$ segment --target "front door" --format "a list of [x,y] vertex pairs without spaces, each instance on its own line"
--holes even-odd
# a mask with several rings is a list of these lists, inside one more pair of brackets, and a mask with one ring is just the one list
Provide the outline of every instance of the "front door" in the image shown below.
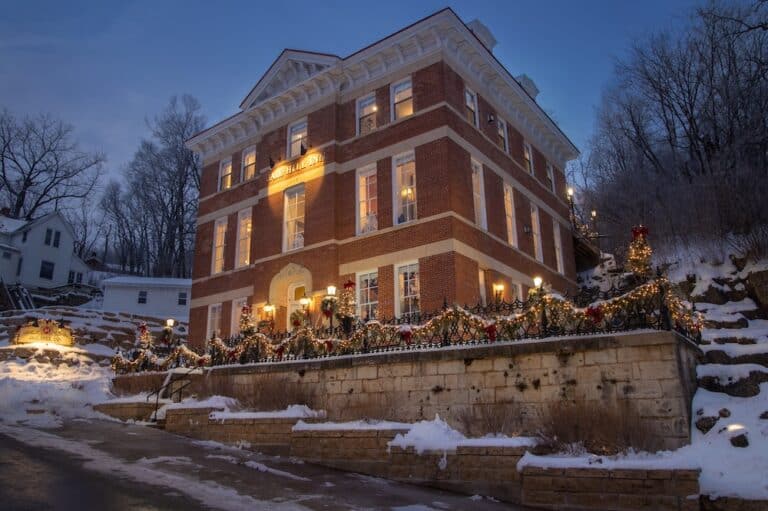
[[300,302],[301,298],[305,296],[305,285],[301,283],[289,286],[288,291],[287,304],[288,302],[287,313],[287,330],[289,331],[294,329],[295,327],[292,322],[291,317],[294,312],[303,308]]

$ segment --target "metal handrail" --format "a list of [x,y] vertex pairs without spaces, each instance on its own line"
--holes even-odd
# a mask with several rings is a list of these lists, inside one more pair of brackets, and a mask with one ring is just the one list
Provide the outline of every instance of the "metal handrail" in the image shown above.
[[[177,373],[169,373],[168,381],[146,396],[147,403],[154,395],[156,400],[154,412],[150,417],[155,421],[157,421],[157,412],[159,408],[159,400],[160,396],[174,381],[172,376]],[[181,399],[181,393],[183,389],[190,385],[192,381],[187,381],[174,393],[178,392]],[[199,368],[193,367],[181,374],[183,376],[188,376]]]

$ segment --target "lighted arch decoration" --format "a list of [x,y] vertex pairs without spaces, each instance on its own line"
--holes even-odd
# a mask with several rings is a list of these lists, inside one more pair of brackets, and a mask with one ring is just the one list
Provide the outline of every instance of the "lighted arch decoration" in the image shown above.
[[13,344],[25,344],[41,342],[53,343],[65,346],[70,346],[74,345],[74,339],[71,331],[69,327],[60,325],[58,321],[46,319],[37,319],[39,320],[29,322],[25,325],[19,327],[13,339]]

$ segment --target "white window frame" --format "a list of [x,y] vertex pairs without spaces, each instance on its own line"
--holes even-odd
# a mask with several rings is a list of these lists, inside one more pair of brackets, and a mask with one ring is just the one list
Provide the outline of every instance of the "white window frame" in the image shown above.
[[[413,100],[414,102],[413,91],[413,83],[411,78],[409,75],[408,77],[400,80],[394,83],[390,86],[390,104],[391,120],[392,122],[412,116],[415,111]],[[401,102],[409,100],[411,101],[411,114],[401,117],[397,117],[395,95],[396,89],[406,83],[409,84],[410,95],[408,99],[401,100]]]
[[[304,248],[305,244],[304,237],[306,225],[306,191],[303,183],[296,186],[286,189],[283,194],[283,252],[288,252]],[[288,219],[289,195],[302,193],[304,195],[304,204],[303,208],[304,212],[302,218],[304,226],[301,232],[301,246],[289,246],[288,233],[288,221],[298,221],[299,215],[292,219]]]
[[[255,178],[256,174],[256,148],[254,145],[243,150],[241,156],[241,166],[240,181],[241,183],[251,179]],[[246,176],[246,156],[252,153],[253,155],[253,173],[250,177]]]
[[557,270],[559,274],[564,274],[564,262],[562,240],[561,230],[560,223],[555,219],[553,219],[553,229],[554,245],[556,260]]
[[470,105],[467,100],[468,100],[468,96],[472,96],[472,108],[474,115],[473,117],[474,121],[472,124],[477,128],[479,127],[479,119],[478,104],[478,100],[476,92],[469,87],[465,86],[464,91],[464,98],[465,120],[466,118],[466,110]]
[[[227,217],[221,217],[215,221],[212,244],[211,275],[215,275],[224,271],[226,252],[226,235],[228,219]],[[221,268],[217,270],[216,266],[217,258],[217,247],[221,245]],[[219,239],[219,232],[223,233],[220,241]],[[220,230],[220,226],[224,227]]]
[[[222,191],[230,189],[232,186],[232,158],[226,158],[220,162],[218,178],[217,187],[217,191]],[[225,175],[229,175],[229,182],[227,186],[223,188],[223,178]],[[229,174],[224,174],[223,172],[225,168],[229,168]]]
[[[394,156],[392,160],[393,206],[393,225],[395,226],[407,224],[418,219],[418,185],[415,162],[415,155],[414,150]],[[401,207],[401,177],[397,166],[413,162],[414,166],[414,177],[413,192],[414,198],[413,202],[414,208],[413,218],[406,219],[402,222],[399,222],[399,214]]]
[[504,182],[503,186],[504,194],[505,224],[507,232],[507,240],[508,244],[514,247],[518,247],[518,240],[516,220],[516,215],[514,197],[514,188],[510,183]]
[[534,251],[535,259],[539,262],[543,262],[543,251],[541,229],[540,213],[538,205],[531,203],[530,209],[531,213],[531,234],[533,238]]
[[501,148],[505,153],[509,154],[509,144],[508,127],[506,121],[500,118],[497,118],[497,137],[501,135],[503,142],[503,147]]
[[206,326],[206,341],[211,339],[214,335],[213,321],[212,321],[215,310],[218,310],[218,329],[217,336],[221,336],[222,324],[221,326],[222,316],[222,303],[215,303],[208,306],[208,310]]
[[[251,242],[253,230],[252,212],[252,208],[249,207],[238,212],[236,231],[235,264],[235,268],[240,268],[248,266],[250,263],[250,256]],[[250,222],[249,231],[246,239],[241,231],[242,222],[246,220]],[[241,255],[243,255],[243,250],[246,250],[246,258],[245,262],[241,262]],[[246,242],[244,247],[242,246],[244,241]]]
[[480,301],[482,305],[487,305],[487,298],[486,270],[479,267],[478,271],[478,275],[479,291]]
[[304,124],[305,134],[303,138],[297,140],[304,140],[305,149],[308,149],[308,123],[307,118],[303,118],[296,121],[290,124],[287,129],[287,138],[286,155],[286,159],[290,160],[301,155],[301,143],[299,144],[299,148],[298,152],[294,154],[292,151],[292,132],[295,128]]
[[[482,229],[487,231],[487,217],[485,196],[484,183],[484,173],[482,163],[474,158],[471,158],[472,186],[473,202],[475,221],[476,225]],[[476,184],[474,177],[476,173],[479,177],[478,181]]]
[[526,169],[531,175],[535,175],[533,155],[533,151],[532,147],[530,143],[524,140],[523,145],[523,159],[525,163],[526,157],[526,152],[529,156],[528,161],[528,168]]
[[523,293],[522,284],[518,282],[511,282],[511,285],[514,290],[514,298],[520,300],[520,301],[524,301]]
[[[356,300],[358,317],[362,320],[366,319],[363,313],[362,290],[361,277],[376,274],[377,286],[377,302],[366,302],[366,305],[376,304],[377,312],[379,307],[378,293],[380,289],[379,282],[378,268],[357,272],[355,276],[356,288]],[[374,320],[378,318],[372,316],[369,320]]]
[[236,335],[240,333],[239,322],[243,307],[248,304],[248,297],[243,297],[232,300],[231,305],[232,310],[231,313],[231,323],[230,336]]
[[552,192],[556,194],[556,186],[553,166],[550,162],[546,162],[546,170],[547,178],[549,181],[549,187]]
[[[356,227],[356,233],[360,235],[378,231],[378,213],[379,209],[378,198],[378,184],[377,167],[376,162],[357,169],[356,176],[356,199],[355,203]],[[376,214],[373,220],[373,226],[365,230],[363,224],[361,216],[361,181],[370,176],[376,176]],[[365,201],[370,205],[371,198],[366,196]]]
[[418,312],[421,313],[421,298],[420,294],[421,286],[420,282],[421,278],[418,260],[404,262],[396,265],[395,264],[394,273],[395,316],[398,318],[402,317],[401,304],[400,306],[401,299],[399,283],[399,277],[401,269],[416,265],[417,281],[417,292],[416,296],[419,303],[418,308]]
[[365,133],[368,134],[377,129],[376,117],[378,109],[376,102],[376,96],[375,91],[361,97],[356,100],[356,135],[359,136],[362,134],[361,125],[361,118],[363,103],[372,104],[373,106],[372,114],[374,119],[374,124],[371,130]]

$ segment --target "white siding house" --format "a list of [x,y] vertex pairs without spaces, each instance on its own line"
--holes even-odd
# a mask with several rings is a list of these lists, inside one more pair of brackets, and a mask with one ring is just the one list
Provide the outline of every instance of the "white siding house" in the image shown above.
[[191,279],[138,277],[132,276],[120,276],[103,280],[101,284],[103,292],[103,303],[102,307],[105,311],[129,313],[164,318],[172,318],[177,320],[188,321],[191,286]]
[[11,284],[17,283],[29,288],[52,288],[77,283],[87,284],[88,278],[88,269],[84,262],[74,254],[74,236],[70,225],[57,211],[32,221],[19,220],[0,215],[0,275],[4,282]]

